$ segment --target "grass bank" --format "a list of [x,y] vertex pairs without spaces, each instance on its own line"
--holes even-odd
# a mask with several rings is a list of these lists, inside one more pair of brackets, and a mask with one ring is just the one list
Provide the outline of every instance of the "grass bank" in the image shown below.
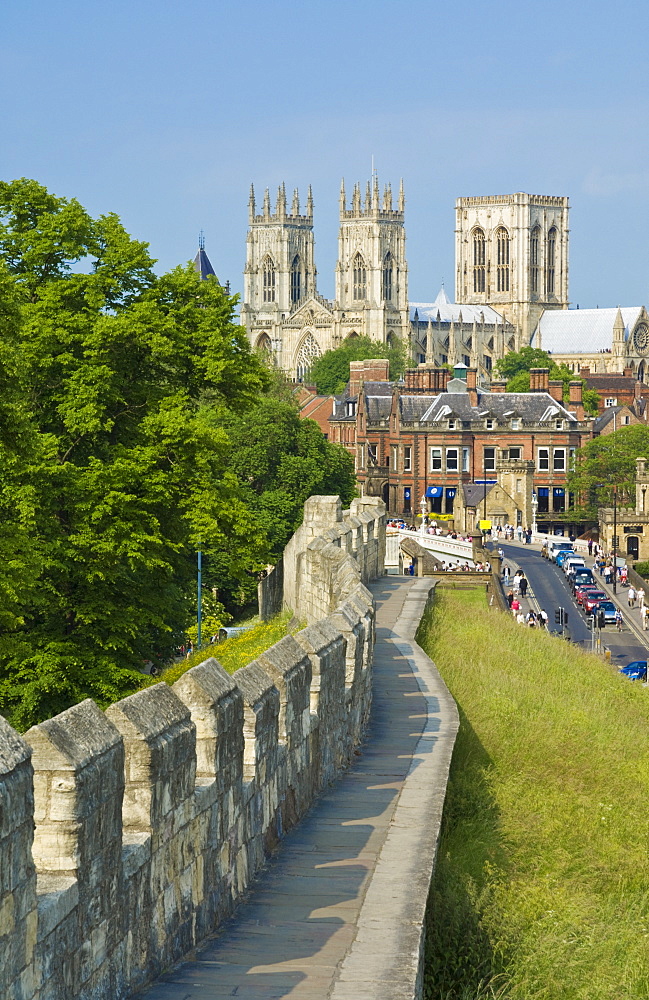
[[433,611],[420,628],[419,640],[434,661],[460,707],[461,724],[452,765],[436,874],[429,903],[426,1000],[469,1000],[497,997],[507,1000],[642,1000],[649,995],[649,691],[628,682],[603,662],[548,635],[519,626],[506,616],[488,612],[482,592],[440,592]]
[[267,622],[260,622],[244,632],[220,642],[203,647],[200,651],[195,652],[187,659],[179,662],[164,670],[160,677],[151,679],[150,683],[156,683],[162,680],[171,685],[187,670],[211,657],[215,657],[227,672],[232,673],[251,662],[267,649],[288,634],[294,634],[304,627],[304,623],[291,624],[293,617],[292,611],[275,616]]

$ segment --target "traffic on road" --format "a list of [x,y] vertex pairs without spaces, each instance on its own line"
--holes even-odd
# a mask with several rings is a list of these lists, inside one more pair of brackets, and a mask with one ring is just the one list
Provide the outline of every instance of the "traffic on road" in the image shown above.
[[608,650],[611,662],[620,669],[632,664],[634,669],[625,671],[628,678],[646,680],[647,647],[643,641],[643,634],[632,620],[625,620],[621,610],[621,601],[627,602],[627,586],[618,584],[618,595],[612,595],[604,574],[597,570],[593,560],[576,553],[568,540],[549,538],[544,559],[539,550],[531,546],[495,540],[490,547],[495,551],[499,549],[503,552],[502,566],[506,594],[511,591],[515,572],[521,571],[526,584],[524,593],[517,587],[517,608],[512,609],[519,620],[529,624],[530,613],[538,624],[547,615],[547,630],[562,635],[585,650],[595,648],[598,643],[602,651]]

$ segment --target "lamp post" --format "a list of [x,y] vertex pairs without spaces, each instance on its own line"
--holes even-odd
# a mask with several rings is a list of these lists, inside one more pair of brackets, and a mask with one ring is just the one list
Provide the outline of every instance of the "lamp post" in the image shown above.
[[420,500],[421,519],[420,533],[423,534],[425,533],[425,519],[427,512],[427,503],[425,495],[422,495],[421,502]]
[[613,487],[613,593],[616,594],[617,588],[617,516],[617,487],[615,484]]
[[197,556],[197,650],[200,650],[201,646],[202,607],[202,551],[198,549]]
[[536,492],[533,489],[532,494],[531,504],[532,508],[532,529],[534,536],[537,532],[537,521],[538,499]]

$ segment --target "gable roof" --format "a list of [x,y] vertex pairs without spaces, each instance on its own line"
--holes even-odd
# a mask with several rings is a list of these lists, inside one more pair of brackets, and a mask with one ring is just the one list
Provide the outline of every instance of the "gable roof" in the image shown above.
[[206,253],[203,247],[200,247],[194,259],[193,265],[195,270],[200,274],[201,280],[205,280],[209,276],[214,276],[216,279],[216,274]]
[[[544,310],[531,339],[531,347],[541,347],[546,352],[559,354],[572,353],[596,353],[611,350],[613,342],[613,329],[618,312],[616,308],[588,309]],[[620,310],[625,327],[624,339],[627,340],[643,310],[642,306],[621,307]]]

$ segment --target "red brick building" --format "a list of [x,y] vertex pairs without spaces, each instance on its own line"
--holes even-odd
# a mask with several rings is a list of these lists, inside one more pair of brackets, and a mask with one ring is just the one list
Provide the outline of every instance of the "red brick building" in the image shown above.
[[[502,523],[512,507],[521,512],[516,515],[523,525],[531,523],[530,504],[525,502],[525,493],[535,491],[539,528],[552,527],[553,516],[570,507],[565,481],[574,451],[592,437],[592,421],[584,417],[581,380],[571,383],[569,408],[562,403],[563,382],[549,380],[547,368],[532,370],[530,393],[507,393],[503,382],[492,381],[490,392],[477,385],[477,372],[458,365],[453,374],[446,369],[423,365],[406,373],[403,382],[388,382],[387,361],[352,362],[349,384],[344,394],[335,398],[329,422],[329,439],[344,444],[354,456],[360,489],[366,494],[382,496],[392,514],[414,515],[419,511],[421,498],[425,496],[429,512],[456,516],[471,509],[477,517],[479,506]],[[520,504],[514,494],[511,504],[491,511],[488,496],[497,481],[509,494],[521,493]],[[458,529],[466,529],[468,524],[455,524]]]

